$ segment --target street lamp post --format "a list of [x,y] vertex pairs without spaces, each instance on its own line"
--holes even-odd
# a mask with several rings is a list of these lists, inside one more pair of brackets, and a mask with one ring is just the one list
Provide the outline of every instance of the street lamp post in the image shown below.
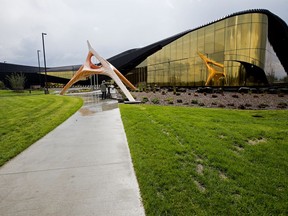
[[44,63],[45,78],[45,83],[44,92],[45,94],[49,94],[48,88],[47,85],[47,72],[46,63],[45,48],[44,39],[44,35],[48,35],[46,33],[42,33],[42,39],[43,49]]

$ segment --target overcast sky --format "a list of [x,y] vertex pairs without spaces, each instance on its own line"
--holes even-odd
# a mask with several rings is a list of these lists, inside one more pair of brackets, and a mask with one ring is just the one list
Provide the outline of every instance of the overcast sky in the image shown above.
[[87,47],[86,40],[89,40],[96,51],[106,59],[131,48],[142,47],[186,30],[195,28],[222,17],[233,13],[249,9],[268,9],[288,23],[288,0],[282,0],[0,0],[0,62],[38,66],[37,49],[41,50],[41,66],[43,66],[42,42],[41,33],[45,32],[46,63],[48,67],[82,64],[87,54]]

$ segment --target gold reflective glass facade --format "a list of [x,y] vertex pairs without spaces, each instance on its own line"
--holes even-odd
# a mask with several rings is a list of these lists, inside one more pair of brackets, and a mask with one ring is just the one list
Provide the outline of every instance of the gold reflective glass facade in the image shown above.
[[264,72],[265,66],[268,38],[268,18],[265,14],[257,13],[246,14],[235,16],[225,19],[195,30],[187,34],[167,45],[157,52],[150,56],[126,76],[132,83],[137,84],[141,82],[146,82],[149,84],[155,84],[161,86],[204,86],[207,80],[209,73],[204,61],[200,57],[198,51],[213,61],[223,65],[222,72],[226,75],[216,81],[214,78],[209,82],[208,86],[225,86],[260,85],[267,84],[267,80]]

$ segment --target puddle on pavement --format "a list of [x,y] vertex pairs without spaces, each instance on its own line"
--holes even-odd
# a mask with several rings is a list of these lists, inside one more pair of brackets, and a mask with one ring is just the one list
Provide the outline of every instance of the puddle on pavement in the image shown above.
[[75,96],[83,98],[84,104],[83,106],[79,111],[82,116],[90,116],[100,112],[107,111],[118,108],[118,101],[114,99],[110,99],[102,100],[101,97],[101,93],[94,92],[92,93],[85,93],[72,95]]
[[109,99],[104,100],[100,99],[101,95],[97,94],[84,94],[82,95],[77,95],[77,97],[81,97],[83,99],[84,103],[83,107],[79,110],[80,114],[83,116],[90,116],[100,112],[106,111],[118,108],[118,102],[117,100]]
[[118,104],[117,100],[112,100],[102,101],[101,99],[101,101],[97,103],[93,103],[85,104],[84,105],[79,111],[82,116],[88,116],[93,115],[100,112],[107,111],[118,108]]
[[118,108],[118,102],[115,100],[109,100],[105,101],[102,101],[98,103],[96,103],[84,104],[84,105],[79,111],[82,116],[90,116],[100,112],[107,111]]
[[87,116],[95,114],[96,112],[91,110],[87,108],[81,108],[79,111],[82,116]]

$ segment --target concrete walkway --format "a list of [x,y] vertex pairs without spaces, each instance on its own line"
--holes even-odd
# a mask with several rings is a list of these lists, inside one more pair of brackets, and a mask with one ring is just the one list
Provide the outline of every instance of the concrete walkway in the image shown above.
[[134,173],[126,138],[117,103],[113,101],[109,102],[86,105],[65,122],[5,165],[0,168],[0,215],[11,216],[21,215],[38,216],[53,215],[66,216],[111,215],[115,216],[120,215],[126,216],[133,215],[145,215],[140,198],[138,184]]

